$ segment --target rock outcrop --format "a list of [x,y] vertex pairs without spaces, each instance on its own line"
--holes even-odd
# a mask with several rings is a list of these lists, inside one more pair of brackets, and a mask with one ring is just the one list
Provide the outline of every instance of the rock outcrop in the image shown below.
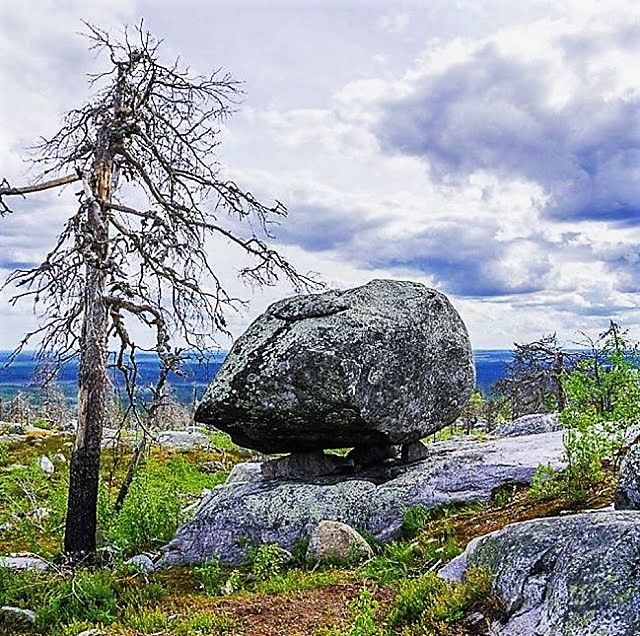
[[601,511],[521,522],[472,541],[463,554],[439,572],[445,578],[459,580],[470,565],[487,568],[494,576],[493,590],[506,612],[507,622],[494,625],[491,633],[497,636],[635,636],[640,633],[640,512]]
[[511,437],[551,432],[561,430],[562,426],[557,413],[541,413],[522,416],[512,421],[502,424],[495,429],[494,434],[500,436]]
[[310,452],[330,448],[403,444],[416,441],[456,420],[474,387],[475,373],[468,334],[462,320],[445,296],[418,283],[377,279],[359,288],[285,299],[270,306],[237,341],[206,392],[195,414],[196,421],[228,432],[237,444],[267,453]]
[[557,469],[562,468],[562,432],[534,436],[500,439],[487,442],[467,441],[444,442],[427,445],[428,458],[411,464],[371,467],[349,478],[339,476],[297,480],[266,478],[262,474],[260,461],[236,465],[225,485],[214,488],[209,496],[203,499],[193,518],[180,528],[175,538],[165,549],[162,564],[200,563],[215,557],[228,564],[238,564],[244,559],[247,540],[256,544],[275,543],[290,551],[299,540],[309,538],[312,529],[322,520],[336,520],[372,534],[379,540],[391,540],[401,528],[404,514],[409,507],[419,505],[428,508],[452,502],[488,500],[495,489],[506,484],[530,484],[539,464],[548,464]]
[[621,465],[619,479],[614,498],[616,509],[625,510],[640,510],[640,444],[635,443],[628,451]]

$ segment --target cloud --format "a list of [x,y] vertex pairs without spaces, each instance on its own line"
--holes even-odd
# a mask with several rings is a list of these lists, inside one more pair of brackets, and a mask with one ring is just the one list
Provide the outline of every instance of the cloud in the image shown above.
[[437,181],[462,180],[477,171],[486,171],[502,177],[524,178],[540,185],[549,196],[545,211],[552,220],[606,220],[637,225],[640,211],[640,90],[629,83],[627,66],[633,66],[640,51],[640,27],[618,22],[604,30],[589,23],[580,32],[562,33],[558,26],[539,28],[536,41],[545,40],[547,48],[525,56],[513,50],[512,38],[496,36],[476,44],[457,60],[433,69],[428,61],[410,75],[405,95],[388,100],[376,130],[384,151],[421,157],[428,163],[431,177]]

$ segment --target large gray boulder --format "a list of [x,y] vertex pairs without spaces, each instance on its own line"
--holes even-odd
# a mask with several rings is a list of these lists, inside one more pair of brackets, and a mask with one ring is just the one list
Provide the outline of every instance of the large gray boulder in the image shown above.
[[459,580],[470,565],[487,568],[494,576],[493,591],[506,611],[506,622],[493,626],[491,633],[500,636],[637,636],[640,632],[640,512],[603,511],[521,522],[472,541],[464,553],[439,572],[445,578]]
[[237,444],[267,453],[298,452],[363,445],[387,445],[416,441],[456,420],[474,387],[475,374],[469,337],[461,318],[444,295],[419,283],[390,280],[375,280],[359,288],[285,299],[270,306],[236,342],[205,394],[195,414],[196,421],[228,432]]
[[640,510],[640,444],[635,443],[628,451],[621,465],[619,479],[614,498],[616,509],[636,510]]
[[540,464],[548,464],[557,469],[562,468],[563,445],[561,432],[526,437],[506,438],[486,442],[462,441],[427,444],[427,459],[410,464],[370,468],[351,478],[326,477],[300,481],[269,479],[262,474],[260,461],[235,466],[226,484],[216,488],[202,501],[193,518],[180,528],[175,538],[165,548],[162,564],[200,563],[217,557],[226,564],[238,564],[244,559],[247,543],[275,543],[290,551],[298,541],[308,539],[313,528],[322,520],[334,520],[368,532],[381,541],[392,539],[400,530],[405,512],[409,507],[418,505],[428,508],[452,502],[481,501],[489,499],[496,488],[506,484],[529,484]]

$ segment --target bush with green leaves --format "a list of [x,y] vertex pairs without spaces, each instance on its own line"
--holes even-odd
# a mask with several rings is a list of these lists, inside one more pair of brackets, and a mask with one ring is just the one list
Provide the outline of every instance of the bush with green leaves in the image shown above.
[[593,484],[602,479],[602,471],[605,461],[616,465],[621,451],[632,435],[637,434],[637,428],[640,423],[640,381],[637,344],[629,341],[614,322],[601,337],[603,342],[602,349],[576,365],[575,369],[563,379],[563,386],[566,397],[566,406],[559,415],[565,431],[564,442],[567,465],[564,477],[570,492],[575,498],[584,498]]
[[60,579],[50,590],[43,604],[36,613],[37,627],[44,628],[66,624],[76,621],[88,621],[106,625],[114,621],[116,617],[118,586],[118,580],[110,570],[80,570],[71,577]]
[[221,479],[220,474],[205,474],[183,457],[174,455],[164,462],[151,460],[139,469],[130,487],[129,492],[121,511],[114,515],[107,495],[99,503],[98,515],[103,542],[118,547],[125,556],[156,547],[167,542],[174,536],[178,526],[183,521],[182,510],[185,503],[184,497],[201,493],[204,488],[211,488],[220,483]]
[[219,558],[214,558],[207,561],[202,565],[194,568],[194,572],[198,579],[202,588],[207,594],[215,596],[220,594],[228,578],[227,573],[221,564]]
[[487,571],[472,567],[466,573],[464,581],[460,583],[448,583],[431,571],[416,578],[407,580],[402,583],[388,615],[388,624],[393,629],[403,629],[402,633],[408,636],[412,634],[448,634],[447,627],[459,623],[468,612],[489,598],[491,586],[491,576]]
[[276,544],[262,544],[250,552],[249,557],[251,568],[251,574],[259,581],[265,581],[283,574],[290,557],[286,552]]

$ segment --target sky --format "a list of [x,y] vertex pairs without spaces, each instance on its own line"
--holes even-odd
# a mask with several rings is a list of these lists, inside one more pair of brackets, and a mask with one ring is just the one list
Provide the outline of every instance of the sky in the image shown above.
[[[0,0],[0,176],[17,186],[34,177],[26,160],[29,144],[56,131],[64,113],[89,97],[86,73],[100,67],[80,33],[83,19],[116,33],[144,18],[145,27],[164,42],[160,53],[167,62],[178,56],[201,74],[220,67],[244,82],[245,98],[221,132],[220,158],[224,173],[265,201],[281,200],[290,214],[276,231],[275,245],[302,271],[317,272],[329,288],[349,288],[379,277],[418,281],[446,293],[466,322],[474,348],[505,348],[555,332],[565,344],[600,333],[613,318],[640,340],[640,32],[640,4],[635,0],[522,0],[232,0],[167,2],[162,0],[23,0],[19,3]],[[0,278],[15,268],[40,262],[75,202],[72,186],[59,195],[49,192],[15,203],[15,213],[0,220]],[[292,293],[286,283],[263,291],[242,286],[234,276],[239,263],[231,250],[223,247],[210,256],[232,292],[251,301],[245,311],[228,316],[235,337],[272,301]],[[12,348],[37,319],[28,303],[10,306],[11,288],[0,293],[0,349]]]

